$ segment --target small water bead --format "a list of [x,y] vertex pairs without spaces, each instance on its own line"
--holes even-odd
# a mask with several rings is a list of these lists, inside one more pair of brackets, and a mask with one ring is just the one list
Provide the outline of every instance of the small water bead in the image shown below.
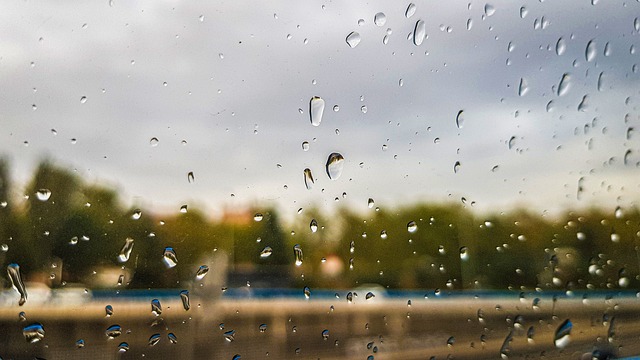
[[188,183],[193,183],[195,179],[194,177],[194,173],[192,172],[188,172],[187,177]]
[[80,99],[80,103],[82,104],[86,103],[87,99],[87,97],[86,96],[82,96]]
[[310,147],[308,142],[306,141],[305,140],[302,144],[302,147],[303,151],[308,151]]
[[131,216],[131,217],[133,220],[137,220],[141,218],[141,215],[142,213],[140,209],[135,209]]
[[253,220],[256,222],[261,222],[264,217],[265,216],[260,213],[255,213],[257,214],[253,215]]
[[75,342],[75,344],[77,349],[79,349],[84,348],[85,344],[85,341],[82,339],[80,339]]
[[317,232],[318,228],[318,225],[316,219],[312,219],[309,226],[312,233],[313,233]]

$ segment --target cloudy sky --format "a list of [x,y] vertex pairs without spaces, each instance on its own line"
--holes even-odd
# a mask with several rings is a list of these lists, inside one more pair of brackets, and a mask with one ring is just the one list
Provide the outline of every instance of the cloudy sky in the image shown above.
[[[274,204],[290,213],[313,204],[329,208],[338,200],[365,211],[370,197],[380,206],[396,206],[419,201],[466,200],[480,210],[507,210],[513,205],[529,206],[537,212],[598,204],[613,208],[635,206],[640,198],[640,136],[639,103],[640,5],[637,1],[531,1],[453,2],[415,1],[415,15],[406,17],[409,2],[235,1],[104,1],[95,2],[7,1],[0,15],[0,152],[11,160],[15,181],[23,185],[38,162],[46,157],[76,172],[87,181],[117,187],[126,202],[169,212],[178,211],[182,204],[204,207],[213,214],[226,207]],[[343,175],[331,181],[324,170],[329,154],[336,152],[344,155]],[[326,102],[320,126],[311,125],[308,102],[316,95]],[[419,19],[426,24],[426,39],[416,47],[412,34]],[[351,49],[345,39],[353,30],[360,35],[361,42]],[[303,176],[305,167],[310,169],[316,182],[308,191]],[[564,74],[568,74],[566,91],[557,91]],[[462,110],[462,127],[456,125],[456,115]],[[376,13],[384,13],[384,21],[373,22]],[[579,180],[585,190],[578,200]]]

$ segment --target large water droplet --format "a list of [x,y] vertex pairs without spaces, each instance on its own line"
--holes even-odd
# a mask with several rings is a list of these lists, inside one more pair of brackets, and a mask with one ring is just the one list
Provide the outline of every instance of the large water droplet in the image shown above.
[[109,327],[108,327],[106,331],[105,332],[106,336],[110,339],[113,339],[121,335],[122,334],[122,330],[120,326],[118,325],[113,325]]
[[528,84],[526,80],[527,79],[521,78],[520,81],[518,89],[518,95],[520,96],[524,96],[528,91]]
[[309,107],[310,119],[312,126],[319,126],[322,120],[324,110],[325,106],[325,101],[321,98],[317,96],[311,98]]
[[177,339],[176,335],[173,333],[168,333],[167,336],[171,344],[176,344],[178,342]]
[[154,346],[160,341],[161,335],[158,333],[151,335],[148,341],[148,345],[150,346]]
[[183,290],[180,292],[180,296],[183,306],[184,310],[187,311],[190,309],[190,305],[189,292],[188,290]]
[[256,213],[254,216],[254,221],[258,222],[262,221],[264,217],[262,213]]
[[21,278],[20,269],[19,265],[15,263],[12,263],[7,266],[7,272],[9,277],[11,281],[12,287],[18,292],[20,296],[19,305],[22,306],[27,300],[27,294],[25,286]]
[[463,110],[459,110],[456,116],[456,126],[458,129],[462,129],[464,125],[464,112]]
[[374,15],[374,24],[378,26],[384,26],[386,22],[386,16],[384,13],[380,12]]
[[564,73],[558,85],[557,90],[557,94],[558,96],[562,96],[566,94],[570,88],[571,80],[570,74],[566,73]]
[[162,307],[160,301],[157,299],[153,299],[151,302],[151,312],[156,316],[158,316],[162,314]]
[[407,8],[405,12],[405,17],[408,18],[412,17],[416,12],[416,6],[414,3],[410,3]]
[[493,16],[496,10],[494,6],[488,3],[484,5],[484,12],[487,17]]
[[122,248],[118,256],[118,261],[122,263],[126,262],[129,260],[134,244],[134,239],[130,238],[126,238],[125,243]]
[[566,50],[566,42],[563,37],[560,37],[557,42],[556,45],[555,50],[557,55],[560,56],[564,54]]
[[557,348],[564,348],[569,344],[570,340],[570,333],[572,329],[573,323],[567,318],[557,329],[554,336],[554,343]]
[[45,334],[44,327],[39,323],[34,323],[23,328],[23,335],[26,341],[30,343],[35,343],[40,341],[44,338]]
[[424,21],[419,19],[416,23],[415,28],[413,34],[413,41],[416,46],[420,46],[423,42],[426,36],[426,25]]
[[127,352],[129,349],[129,344],[125,342],[123,342],[118,345],[118,352],[121,353]]
[[196,280],[201,280],[207,275],[209,271],[209,267],[206,265],[201,265],[198,269],[196,275]]
[[317,219],[312,219],[309,226],[312,233],[313,233],[317,232],[318,228],[318,224],[316,220]]
[[51,191],[48,189],[40,189],[36,192],[36,196],[39,201],[48,201],[51,195]]
[[523,20],[527,15],[528,13],[528,9],[524,6],[523,5],[520,9],[520,16]]
[[328,177],[332,180],[337,180],[341,176],[343,169],[344,161],[344,157],[339,153],[331,153],[328,158],[326,165],[326,170]]
[[346,43],[347,43],[349,47],[354,48],[360,43],[361,39],[361,37],[359,33],[354,31],[355,32],[351,32],[346,38]]
[[413,233],[417,231],[417,223],[416,225],[415,221],[410,221],[407,225],[407,230],[409,233]]
[[311,170],[308,168],[307,167],[304,171],[304,180],[305,186],[308,190],[312,189],[313,183],[314,185],[314,179]]
[[467,247],[466,246],[462,246],[459,251],[460,255],[460,259],[464,261],[468,260],[469,256]]
[[164,250],[163,256],[163,260],[167,268],[172,268],[176,266],[178,261],[177,260],[176,254],[172,247],[166,247]]
[[293,248],[295,260],[295,265],[297,266],[301,266],[303,262],[303,253],[300,245],[299,244],[295,244]]
[[261,251],[260,256],[262,258],[267,258],[272,255],[273,251],[271,247],[267,246]]
[[235,334],[236,334],[235,330],[230,330],[225,332],[224,332],[223,336],[226,341],[231,342],[235,340]]
[[585,58],[587,62],[590,62],[594,60],[597,54],[597,52],[595,40],[590,40],[587,45],[586,49],[585,50]]

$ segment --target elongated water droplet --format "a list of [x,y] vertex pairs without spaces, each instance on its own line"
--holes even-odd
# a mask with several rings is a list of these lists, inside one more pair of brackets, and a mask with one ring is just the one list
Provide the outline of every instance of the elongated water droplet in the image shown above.
[[566,94],[570,88],[571,80],[570,74],[566,73],[564,73],[558,85],[557,90],[557,94],[558,96],[562,96]]
[[20,306],[24,305],[27,300],[27,294],[25,286],[21,278],[20,269],[19,265],[15,263],[12,263],[7,266],[7,272],[9,277],[11,281],[12,287],[19,293],[20,297],[19,304]]
[[168,333],[167,336],[171,344],[176,344],[178,341],[176,335],[173,333]]
[[154,346],[160,341],[161,335],[157,333],[152,335],[151,335],[148,341],[148,345],[150,346]]
[[176,254],[173,248],[171,247],[166,247],[164,250],[163,256],[163,260],[167,268],[172,268],[176,266],[178,262]]
[[134,244],[134,239],[130,238],[126,238],[125,243],[122,248],[118,256],[118,261],[122,263],[126,262],[129,260]]
[[120,353],[124,353],[128,351],[129,349],[129,344],[127,342],[123,342],[118,345],[118,352]]
[[466,246],[462,246],[459,251],[460,255],[460,259],[464,261],[468,260],[469,256],[468,252],[468,248]]
[[153,299],[151,302],[151,312],[156,316],[158,316],[162,314],[162,307],[160,301],[157,299]]
[[312,189],[314,182],[315,182],[311,171],[308,167],[304,171],[304,180],[305,186],[308,190]]
[[500,349],[500,354],[503,359],[507,359],[511,350],[510,347],[511,342],[513,339],[513,330],[509,332],[509,333],[504,340]]
[[39,201],[44,201],[42,202],[48,201],[51,195],[51,191],[48,189],[40,189],[36,192],[36,196]]
[[629,160],[632,154],[632,150],[631,149],[627,149],[624,155],[623,160],[624,165],[629,165],[630,161]]
[[354,31],[349,34],[348,35],[346,38],[346,42],[350,48],[354,48],[360,43],[361,39],[361,37],[359,33]]
[[566,42],[563,37],[560,37],[557,42],[556,45],[555,50],[557,55],[560,56],[564,54],[566,50]]
[[325,102],[321,97],[315,96],[311,98],[309,107],[310,119],[312,126],[319,126],[322,120],[324,110],[325,106]]
[[577,108],[577,110],[583,112],[587,111],[587,110],[589,106],[589,97],[588,95],[584,95],[582,99]]
[[344,161],[344,157],[339,153],[331,153],[328,158],[326,165],[326,171],[329,179],[333,180],[337,180],[341,176],[343,169]]
[[458,129],[462,129],[464,125],[464,112],[463,110],[459,110],[456,116],[456,126]]
[[597,87],[598,91],[603,91],[604,89],[604,72],[600,72],[599,77],[598,75]]
[[407,8],[405,12],[405,17],[408,18],[412,17],[416,12],[416,6],[414,3],[410,3]]
[[312,233],[313,233],[317,232],[318,228],[318,225],[316,219],[312,219],[309,226]]
[[380,12],[374,15],[374,24],[378,26],[384,26],[386,22],[386,16],[384,13]]
[[271,247],[267,246],[261,251],[260,256],[262,258],[267,258],[272,255],[273,250],[272,249]]
[[303,291],[305,298],[306,299],[310,299],[311,292],[309,287],[307,286],[305,286],[303,290]]
[[572,329],[573,323],[567,318],[557,329],[554,336],[554,343],[557,348],[564,348],[569,344],[570,340],[570,333]]
[[189,183],[193,183],[194,181],[194,173],[192,172],[188,172],[187,176],[188,182]]
[[523,20],[527,15],[528,13],[528,9],[524,6],[523,5],[520,9],[520,16]]
[[122,334],[122,330],[120,326],[118,325],[113,325],[109,327],[108,327],[106,331],[105,332],[106,336],[110,339],[113,339],[121,335]]
[[423,42],[426,36],[426,25],[424,21],[419,19],[416,23],[415,28],[413,34],[413,41],[416,46],[420,46]]
[[189,292],[188,290],[183,290],[180,292],[180,296],[183,306],[184,310],[187,311],[190,309],[190,305]]
[[235,334],[236,334],[235,330],[230,330],[225,332],[224,332],[223,336],[226,341],[231,342],[235,340]]
[[39,323],[34,323],[23,328],[23,335],[26,341],[30,343],[35,343],[40,341],[44,338],[45,334],[44,327]]
[[484,5],[484,12],[487,17],[493,16],[496,10],[494,6],[488,3]]
[[300,245],[299,244],[295,244],[293,248],[295,260],[295,265],[297,266],[301,266],[303,262],[303,253]]
[[587,62],[590,62],[594,60],[597,54],[597,52],[595,40],[590,40],[587,45],[586,49],[585,50],[585,58]]
[[407,225],[407,230],[409,233],[413,233],[416,232],[417,228],[417,223],[416,225],[415,221],[410,221]]
[[527,79],[521,78],[520,81],[518,89],[518,95],[520,96],[524,96],[528,91],[528,84],[526,80]]
[[640,18],[636,17],[634,20],[634,25],[633,23],[634,29],[636,32],[640,32]]
[[111,317],[113,314],[113,309],[112,305],[106,305],[105,308],[105,317]]
[[458,173],[458,172],[460,169],[461,165],[460,161],[456,161],[454,165],[454,169],[453,167],[454,173]]
[[196,280],[201,280],[207,275],[209,271],[209,267],[206,265],[201,265],[198,269],[196,275]]

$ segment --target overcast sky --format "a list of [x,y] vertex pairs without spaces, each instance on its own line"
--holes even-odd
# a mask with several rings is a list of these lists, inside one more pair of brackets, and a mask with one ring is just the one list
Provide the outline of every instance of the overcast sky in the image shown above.
[[[474,201],[476,209],[498,211],[518,204],[539,211],[599,204],[612,208],[635,206],[640,198],[639,72],[640,42],[637,1],[498,1],[486,2],[416,1],[416,13],[408,19],[405,14],[409,2],[235,1],[104,1],[92,2],[6,1],[0,14],[0,153],[10,158],[16,183],[24,184],[40,159],[49,158],[87,180],[118,188],[127,204],[138,204],[167,212],[177,212],[182,204],[204,207],[213,214],[225,207],[275,204],[290,214],[312,204],[330,208],[337,198],[364,212],[369,197],[381,206],[391,207],[419,201]],[[345,158],[341,177],[331,181],[324,170],[329,154],[337,152]],[[315,95],[325,100],[324,117],[318,127],[311,125],[308,102]],[[411,34],[419,20],[425,21],[427,38],[417,47]],[[569,74],[569,89],[559,97],[557,87],[564,73]],[[316,181],[313,188],[306,190],[303,173],[309,167]],[[344,39],[355,30],[362,41],[352,49]],[[381,11],[387,20],[381,27],[374,23],[374,16]],[[578,179],[583,179],[584,195],[577,201]],[[456,114],[464,109],[462,128],[456,127]],[[517,95],[522,78],[526,86],[522,96]],[[194,172],[195,182],[188,183],[187,173]],[[595,55],[586,55],[590,40]],[[309,142],[309,151],[303,151],[302,142]],[[630,126],[637,132],[626,139]],[[558,39],[564,51],[556,52]],[[586,94],[585,106],[578,108]],[[625,165],[624,154],[631,149]]]

